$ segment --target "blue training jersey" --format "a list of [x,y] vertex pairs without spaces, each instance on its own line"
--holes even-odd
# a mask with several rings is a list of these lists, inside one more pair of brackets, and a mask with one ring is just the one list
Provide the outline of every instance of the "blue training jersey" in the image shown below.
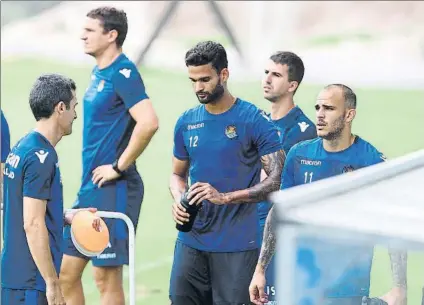
[[292,146],[302,141],[312,139],[317,137],[316,127],[314,123],[308,118],[298,106],[295,106],[287,115],[282,118],[278,120],[272,120],[279,130],[280,138],[285,152],[288,153]]
[[[286,154],[287,154],[292,146],[299,142],[306,140],[312,139],[317,137],[316,127],[314,123],[308,118],[298,106],[296,106],[290,110],[288,114],[282,118],[277,120],[272,120],[278,129],[278,131],[283,148]],[[267,216],[271,206],[269,202],[265,201],[258,204],[258,209],[260,221],[260,225],[264,226]]]
[[[310,276],[305,282],[306,289],[319,289],[324,291],[326,297],[343,297],[368,296],[370,284],[370,274],[373,255],[373,248],[368,246],[348,245],[338,245],[334,243],[317,239],[301,238],[298,242],[298,253],[297,262],[299,270],[304,270]],[[374,146],[357,136],[349,148],[339,152],[328,152],[323,149],[323,139],[319,138],[299,143],[292,147],[288,154],[282,176],[282,190],[295,186],[320,180],[383,162],[385,158]]]
[[[190,161],[189,174],[191,184],[198,182],[209,183],[221,193],[230,192],[249,188],[259,183],[260,179],[261,162],[259,157],[278,151],[282,149],[276,128],[267,116],[251,103],[238,99],[228,111],[218,115],[214,115],[208,112],[203,104],[187,111],[179,118],[175,127],[174,140],[174,155],[177,159]],[[235,252],[258,248],[259,229],[256,225],[258,221],[257,204],[240,204],[216,205],[204,200],[203,205],[197,216],[191,231],[187,233],[179,232],[178,239],[188,246],[199,250],[213,252]]]
[[8,123],[4,115],[3,111],[1,111],[1,163],[5,163],[7,157],[10,151],[10,132]]
[[[111,164],[117,159],[127,146],[135,125],[135,122],[129,113],[129,109],[138,103],[148,98],[143,81],[136,67],[124,54],[120,54],[118,58],[110,65],[106,68],[100,69],[96,66],[93,70],[91,76],[91,82],[84,96],[83,101],[84,116],[83,119],[83,142],[82,155],[83,167],[82,182],[79,194],[99,188],[91,182],[92,175],[92,171],[100,165]],[[130,171],[135,168],[134,164],[127,170]]]
[[41,276],[31,255],[24,230],[23,215],[23,197],[29,197],[47,201],[45,220],[48,232],[50,250],[56,271],[59,276],[62,257],[62,232],[64,223],[63,218],[63,195],[62,184],[58,162],[58,157],[54,148],[46,138],[37,132],[32,131],[20,140],[12,149],[6,161],[4,173],[4,246],[2,251],[1,272],[2,287],[12,289],[32,289],[46,291],[45,282]]

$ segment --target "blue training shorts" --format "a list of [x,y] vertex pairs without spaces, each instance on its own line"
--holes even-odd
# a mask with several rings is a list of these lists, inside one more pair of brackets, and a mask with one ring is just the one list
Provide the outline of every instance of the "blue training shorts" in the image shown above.
[[48,305],[46,296],[45,292],[40,291],[36,290],[23,290],[3,288],[1,290],[1,304],[8,305]]
[[[99,210],[104,211],[111,211],[125,213],[132,221],[136,230],[144,194],[144,186],[141,178],[137,171],[132,171],[132,173],[126,175],[122,178],[114,182],[78,195],[77,201],[73,208],[80,208],[95,207]],[[128,240],[128,230],[124,221],[112,219],[104,219],[108,227],[110,236],[110,242],[108,246],[99,256],[91,258],[93,265],[99,267],[129,265]],[[71,256],[90,259],[79,252],[75,247],[72,241],[70,231],[70,226],[66,226],[64,230],[64,254]]]

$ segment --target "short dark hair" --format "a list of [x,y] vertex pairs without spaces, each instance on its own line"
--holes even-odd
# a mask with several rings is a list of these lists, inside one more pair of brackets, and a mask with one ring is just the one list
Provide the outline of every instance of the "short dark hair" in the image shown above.
[[357,98],[356,95],[353,90],[349,87],[343,84],[330,84],[325,87],[325,89],[333,88],[334,87],[339,88],[342,90],[345,103],[346,106],[351,109],[356,109],[357,102]]
[[109,32],[112,30],[115,30],[119,33],[116,39],[116,43],[119,48],[123,45],[124,41],[125,41],[128,30],[128,22],[126,13],[122,10],[117,9],[113,7],[104,6],[94,9],[87,13],[87,17],[100,20],[102,25],[104,29],[104,33]]
[[204,65],[211,64],[218,74],[225,68],[228,68],[228,63],[226,51],[224,47],[219,43],[211,41],[205,41],[197,43],[198,44],[186,52],[185,59],[186,66],[199,66]]
[[284,51],[278,51],[270,56],[270,60],[277,64],[286,65],[288,66],[288,80],[297,82],[299,86],[303,79],[305,70],[303,62],[299,56],[292,52]]
[[32,112],[37,122],[38,120],[50,118],[57,104],[62,101],[66,105],[66,109],[70,109],[70,104],[73,97],[72,91],[76,91],[76,85],[73,80],[64,76],[57,74],[44,74],[37,78],[31,90],[29,97],[29,101]]

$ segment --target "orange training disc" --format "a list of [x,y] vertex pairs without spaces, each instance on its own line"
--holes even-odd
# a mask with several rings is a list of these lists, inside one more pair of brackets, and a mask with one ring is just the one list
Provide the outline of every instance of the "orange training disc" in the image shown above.
[[92,226],[93,222],[96,218],[95,214],[89,211],[84,210],[76,213],[72,221],[71,230],[71,237],[74,244],[78,251],[84,255],[90,257],[96,256],[102,253],[107,246],[109,242],[109,232],[107,227],[104,221],[100,217],[100,232],[96,231]]

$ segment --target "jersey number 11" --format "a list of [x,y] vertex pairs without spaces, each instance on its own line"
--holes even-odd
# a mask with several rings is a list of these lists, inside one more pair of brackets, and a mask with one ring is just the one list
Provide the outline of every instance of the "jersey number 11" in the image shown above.
[[304,175],[305,176],[304,183],[307,184],[305,183],[310,183],[312,182],[313,172],[305,172]]

